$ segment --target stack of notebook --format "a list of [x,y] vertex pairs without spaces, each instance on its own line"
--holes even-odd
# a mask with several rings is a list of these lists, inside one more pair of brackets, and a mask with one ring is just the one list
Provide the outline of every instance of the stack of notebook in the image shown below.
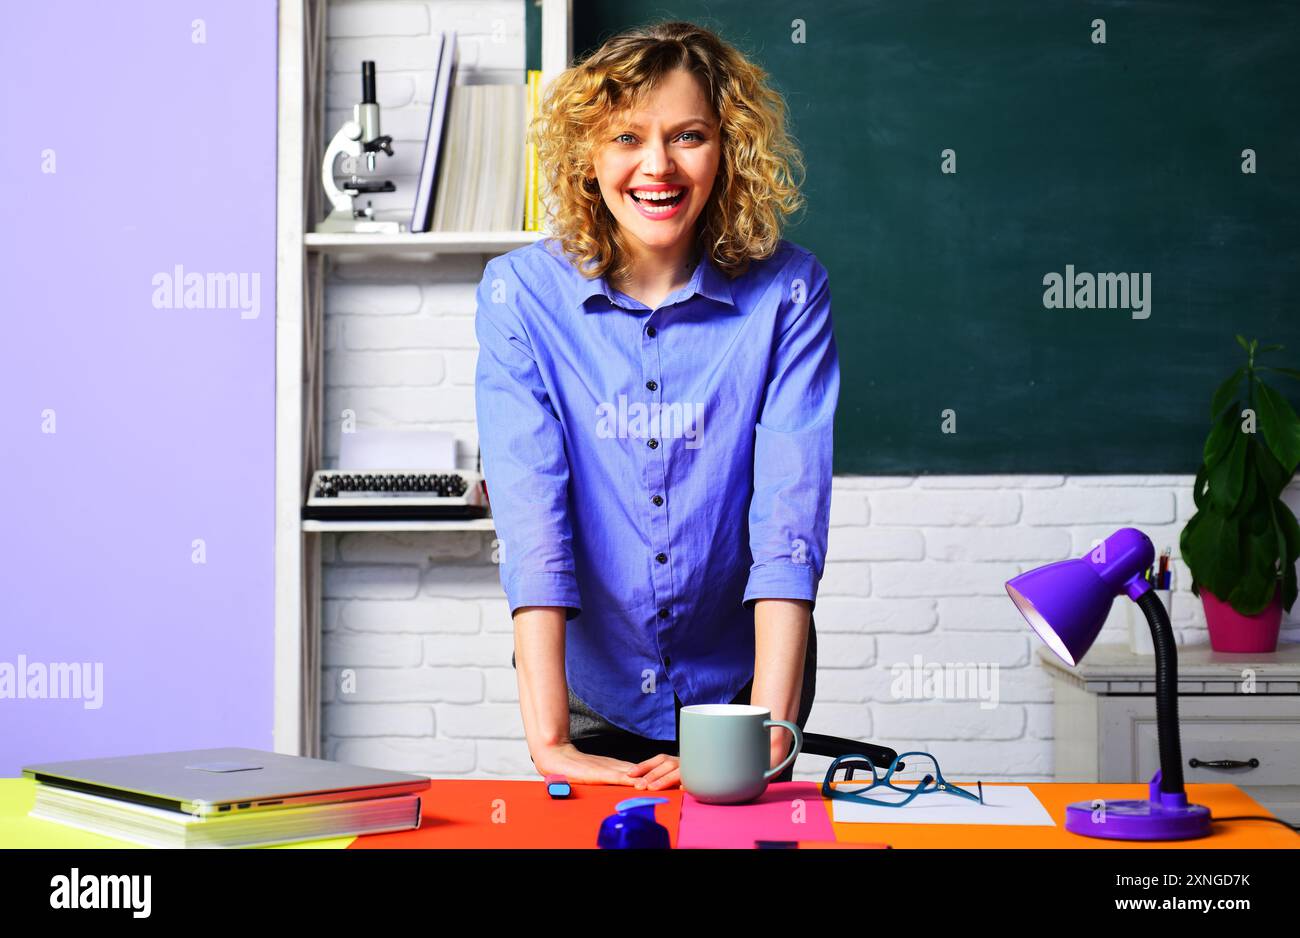
[[251,847],[418,828],[421,815],[421,792],[429,787],[429,778],[246,749],[214,749],[45,764],[25,767],[22,774],[38,783],[31,815],[115,838],[155,847],[178,848]]

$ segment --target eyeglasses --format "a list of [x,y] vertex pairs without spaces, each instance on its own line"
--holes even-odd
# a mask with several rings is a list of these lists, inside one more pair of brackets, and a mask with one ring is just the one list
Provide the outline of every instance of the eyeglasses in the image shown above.
[[[822,785],[823,797],[887,807],[903,807],[922,794],[947,793],[984,804],[981,782],[977,781],[978,795],[947,781],[942,775],[936,758],[931,754],[918,751],[900,753],[882,772],[867,755],[853,754],[838,757],[831,763]],[[885,799],[869,797],[866,793],[875,789],[880,789],[903,796]],[[855,779],[855,773],[866,773],[861,779]]]

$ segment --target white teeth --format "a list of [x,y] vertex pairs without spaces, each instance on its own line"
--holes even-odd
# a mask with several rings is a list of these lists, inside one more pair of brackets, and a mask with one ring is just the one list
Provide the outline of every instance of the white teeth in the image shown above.
[[643,201],[649,200],[658,201],[666,199],[674,198],[681,194],[682,190],[677,188],[677,190],[657,191],[645,191],[637,190],[636,197]]

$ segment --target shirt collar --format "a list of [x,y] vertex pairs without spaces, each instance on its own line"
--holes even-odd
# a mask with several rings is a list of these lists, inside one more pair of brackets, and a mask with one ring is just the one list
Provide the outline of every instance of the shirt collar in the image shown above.
[[[734,306],[734,301],[730,279],[716,266],[709,255],[704,254],[696,267],[688,284],[680,290],[666,298],[665,302],[679,302],[697,294]],[[576,299],[586,310],[590,310],[585,301],[596,295],[604,295],[612,305],[618,305],[616,297],[622,296],[610,286],[604,275],[590,279],[578,273],[578,284],[576,290]]]

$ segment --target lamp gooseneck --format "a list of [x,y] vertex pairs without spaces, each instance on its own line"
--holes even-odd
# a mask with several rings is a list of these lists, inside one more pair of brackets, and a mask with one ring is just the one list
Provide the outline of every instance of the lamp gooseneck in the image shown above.
[[1155,697],[1159,754],[1162,773],[1160,789],[1163,793],[1184,794],[1184,782],[1177,705],[1177,655],[1172,627],[1164,606],[1154,590],[1148,590],[1135,600],[1136,604],[1145,614],[1152,633],[1156,663],[1155,673],[1156,683]]

